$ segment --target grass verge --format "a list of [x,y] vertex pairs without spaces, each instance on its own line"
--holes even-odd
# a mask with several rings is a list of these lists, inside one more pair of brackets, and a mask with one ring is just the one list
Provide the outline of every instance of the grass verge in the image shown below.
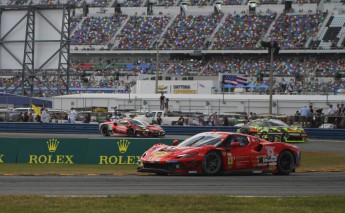
[[181,212],[186,213],[191,212],[246,212],[285,212],[289,213],[293,212],[306,213],[330,212],[335,213],[344,211],[345,207],[345,196],[328,196],[306,197],[245,197],[247,198],[239,197],[217,195],[197,196],[173,196],[136,195],[132,196],[122,196],[106,197],[102,198],[98,197],[54,197],[32,196],[0,196],[0,212],[20,213],[25,212],[47,213],[52,212],[86,212],[91,213],[95,212],[99,213],[114,212],[143,212],[158,213],[163,212],[167,213],[172,212]]

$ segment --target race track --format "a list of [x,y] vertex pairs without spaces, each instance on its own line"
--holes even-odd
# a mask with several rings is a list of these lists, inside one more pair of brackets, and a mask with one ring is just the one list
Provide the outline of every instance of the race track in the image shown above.
[[128,176],[17,176],[13,177],[5,176],[0,176],[0,194],[13,195],[48,195],[85,196],[102,196],[121,195],[144,194],[156,194],[166,195],[187,194],[192,195],[213,194],[237,196],[300,196],[323,195],[345,195],[345,172],[335,172],[333,173],[295,173],[288,176],[260,175],[236,175],[211,177],[203,176],[138,176],[134,175]]
[[[87,176],[0,176],[0,194],[13,195],[37,195],[58,196],[62,195],[67,196],[105,196],[118,195],[141,194],[188,194],[193,195],[212,194],[216,194],[236,196],[301,196],[324,195],[345,195],[345,172],[308,172],[306,173],[294,173],[287,176],[277,176],[269,174],[258,175],[238,174],[211,177],[205,176],[171,176],[141,175],[115,176],[109,175]],[[307,143],[300,143],[294,144],[300,147],[302,151],[311,151],[324,152],[345,153],[345,141],[334,141],[312,140]],[[48,137],[85,138],[102,138],[102,136],[93,134],[82,135],[40,134],[28,134],[0,133],[0,137],[5,138],[19,137],[42,138]],[[182,139],[188,136],[168,136],[166,137]]]

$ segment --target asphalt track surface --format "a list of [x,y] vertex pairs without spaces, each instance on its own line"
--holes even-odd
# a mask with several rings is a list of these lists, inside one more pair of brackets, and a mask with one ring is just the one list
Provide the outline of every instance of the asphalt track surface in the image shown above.
[[104,196],[121,195],[144,194],[167,195],[177,195],[181,194],[190,195],[198,195],[211,194],[237,196],[301,196],[324,195],[345,195],[345,172],[335,172],[333,173],[295,173],[288,176],[260,175],[248,175],[216,176],[212,177],[202,176],[138,176],[134,175],[126,176],[39,176],[17,176],[13,177],[3,176],[0,177],[0,194],[24,195],[67,196]]
[[[114,176],[110,175],[86,176],[0,176],[0,194],[13,195],[33,195],[56,196],[102,196],[144,194],[169,195],[177,195],[181,194],[192,195],[214,194],[234,196],[304,196],[327,195],[345,195],[345,172],[307,172],[305,173],[294,173],[287,176],[277,176],[269,174],[262,174],[258,175],[248,174],[234,174],[210,177],[206,176],[174,176],[140,175]],[[311,140],[309,143],[301,143],[295,144],[305,151],[345,153],[345,141],[337,141]],[[61,138],[92,138],[103,137],[99,135],[83,135],[37,134],[0,133],[1,138],[23,137],[38,138],[52,137]],[[170,138],[184,138],[184,136],[166,136]]]

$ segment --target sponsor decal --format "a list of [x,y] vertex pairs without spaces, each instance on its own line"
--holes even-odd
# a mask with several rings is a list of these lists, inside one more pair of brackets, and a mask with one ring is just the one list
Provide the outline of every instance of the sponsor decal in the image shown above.
[[257,166],[267,166],[265,167],[271,166],[275,166],[277,163],[277,156],[257,156]]
[[228,167],[232,167],[233,163],[233,158],[231,153],[229,153],[231,152],[227,153],[228,159]]
[[163,90],[167,89],[167,86],[163,85],[158,85],[157,89],[159,90]]
[[[134,156],[126,155],[128,156],[118,155],[114,155],[108,156],[104,155],[100,155],[99,158],[99,164],[102,165],[119,165],[132,164],[136,164],[140,163],[140,156]],[[116,142],[118,150],[121,154],[125,154],[127,151],[131,143],[129,140],[125,139],[122,139]]]
[[274,151],[275,147],[270,146],[266,146],[268,147],[265,147],[267,154],[267,156],[274,156]]
[[155,152],[151,155],[155,157],[164,156],[168,154],[168,152],[162,151],[160,152]]
[[29,164],[74,164],[73,159],[74,156],[72,155],[54,155],[53,153],[56,152],[58,148],[60,142],[56,139],[50,139],[45,143],[47,144],[48,152],[49,152],[53,154],[47,155],[29,155]]
[[173,90],[173,93],[176,94],[196,94],[197,93],[196,90]]
[[4,154],[0,154],[0,163],[4,163],[3,157],[4,159]]
[[232,157],[228,157],[228,167],[232,167],[233,163],[233,158]]

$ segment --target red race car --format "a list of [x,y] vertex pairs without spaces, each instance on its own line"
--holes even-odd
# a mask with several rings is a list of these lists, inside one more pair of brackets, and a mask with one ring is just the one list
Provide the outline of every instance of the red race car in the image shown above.
[[140,136],[145,137],[160,137],[165,136],[165,132],[160,125],[151,125],[146,122],[134,119],[128,118],[122,118],[124,119],[119,119],[115,121],[108,122],[102,123],[99,125],[99,129],[102,135],[107,136],[109,136],[113,134],[119,134],[132,137]]
[[[293,145],[281,142],[270,142],[257,137],[240,133],[226,132],[204,132],[193,136],[183,141],[176,146],[170,146],[163,144],[156,144],[148,150],[141,156],[140,163],[138,167],[138,172],[145,172],[161,174],[198,174],[215,175],[220,173],[224,173],[238,171],[250,171],[254,173],[261,173],[268,172],[279,175],[288,175],[296,169],[300,165],[301,159],[301,153],[299,148]],[[174,145],[178,142],[174,140]]]

